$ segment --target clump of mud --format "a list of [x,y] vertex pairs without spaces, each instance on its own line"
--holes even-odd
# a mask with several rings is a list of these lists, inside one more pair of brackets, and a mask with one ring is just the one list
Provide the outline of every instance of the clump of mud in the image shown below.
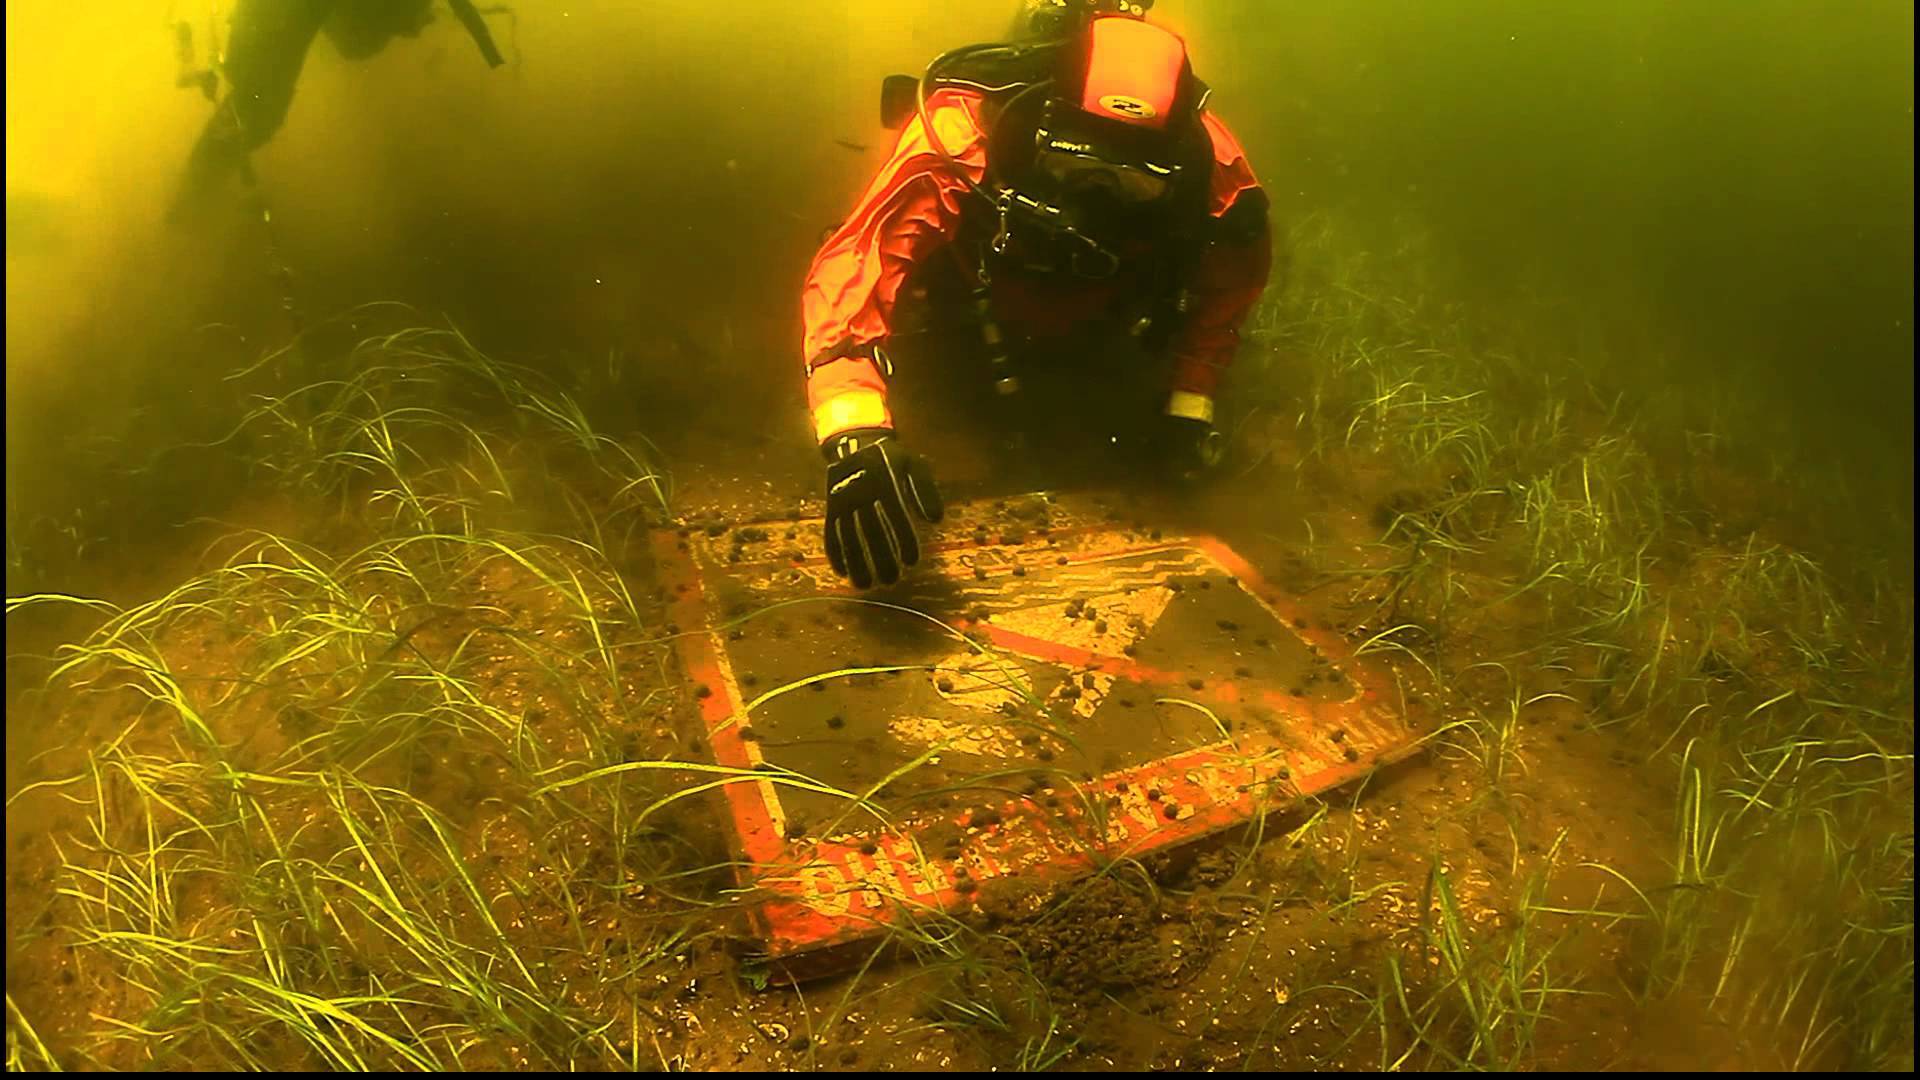
[[1001,935],[1027,959],[1036,975],[1049,986],[1081,998],[1138,987],[1175,987],[1202,969],[1213,950],[1213,937],[1204,920],[1193,920],[1183,906],[1169,902],[1143,885],[1126,884],[1109,875],[1091,880],[1040,908],[1045,914],[1004,924]]

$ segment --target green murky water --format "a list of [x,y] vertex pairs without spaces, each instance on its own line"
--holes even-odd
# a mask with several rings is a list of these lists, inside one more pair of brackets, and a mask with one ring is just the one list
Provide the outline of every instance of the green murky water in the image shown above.
[[[1202,489],[1168,493],[1140,465],[1142,360],[1086,349],[1036,384],[1021,450],[968,364],[968,324],[908,289],[895,348],[894,420],[958,505],[1040,492],[1095,501],[1137,535],[1217,534],[1253,563],[1309,628],[1364,656],[1423,751],[1357,782],[1166,854],[1102,853],[1087,876],[967,892],[952,910],[918,909],[796,991],[766,959],[725,796],[760,775],[716,764],[703,684],[686,670],[676,541],[783,563],[821,512],[822,468],[803,404],[799,290],[811,257],[891,147],[874,109],[881,78],[1007,31],[1014,4],[478,4],[496,67],[451,4],[10,5],[7,15],[8,1064],[14,1068],[1912,1068],[1913,10],[1897,3],[1293,5],[1251,0],[1161,0],[1151,17],[1179,31],[1270,197],[1276,267],[1218,400],[1227,461]],[[876,800],[848,799],[925,751],[896,722],[966,691],[984,668],[912,616],[831,599],[770,611],[768,594],[717,591],[712,632],[761,691],[848,666],[911,669],[841,676],[772,700],[750,723],[808,821],[1030,792],[1007,771],[1094,775],[1221,738],[1209,716],[1117,682],[1060,747],[1018,738],[917,766]],[[1337,692],[1312,658],[1234,638],[1258,614],[1191,607],[1140,637],[1141,656],[1212,657],[1197,682],[1274,679],[1316,702]],[[215,98],[263,70],[297,74],[279,126],[176,216]],[[922,574],[870,598],[946,617],[968,613],[972,578]],[[959,514],[936,539],[1052,551],[1016,514],[973,539]],[[1025,700],[1080,700],[1054,671],[1013,660]],[[1005,595],[1060,601],[1044,558]]]

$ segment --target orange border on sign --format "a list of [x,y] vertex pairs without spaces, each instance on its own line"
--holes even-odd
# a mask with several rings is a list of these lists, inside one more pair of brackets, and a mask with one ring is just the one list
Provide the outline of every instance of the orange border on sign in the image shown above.
[[[1344,701],[1314,703],[1269,690],[1248,698],[1230,681],[1188,695],[1214,704],[1261,704],[1304,720],[1308,728],[1344,728],[1370,749],[1349,761],[1296,748],[1283,757],[1248,758],[1224,741],[1097,777],[1089,787],[1105,790],[1126,812],[1119,829],[1108,818],[1104,854],[1142,855],[1204,837],[1306,796],[1341,786],[1418,749],[1406,727],[1388,715],[1376,688],[1385,673],[1356,658],[1341,635],[1295,626],[1299,611],[1249,563],[1215,537],[1202,536],[1148,542],[1078,558],[1067,556],[1067,565],[1109,561],[1162,551],[1196,550],[1233,578],[1283,627],[1347,668],[1356,695]],[[782,834],[785,818],[771,782],[722,787],[741,864],[740,881],[763,895],[749,912],[772,960],[789,960],[879,934],[904,908],[955,908],[971,902],[952,872],[919,850],[912,831],[790,843]],[[709,610],[700,566],[672,530],[654,535],[653,551],[673,593],[672,614],[680,624],[704,629],[679,636],[677,651],[687,675],[714,691],[697,702],[716,764],[751,769],[755,764],[735,719],[746,707],[717,631],[707,627]],[[1063,878],[1095,868],[1094,857],[1050,839],[1057,817],[1085,818],[1077,804],[1050,810],[1023,796],[1005,803],[991,825],[974,826],[965,818],[945,817],[975,834],[966,862],[975,884],[1023,869]],[[1099,671],[1150,686],[1180,686],[1184,676],[1114,656],[1027,637],[986,622],[954,620],[955,627],[981,633],[994,645],[1029,658]],[[1112,531],[1095,525],[1053,529],[1054,537]],[[1160,792],[1142,821],[1140,791]],[[935,553],[973,546],[954,542],[929,546]],[[784,560],[788,566],[821,565],[817,557]],[[1166,806],[1176,807],[1177,819],[1164,820]]]

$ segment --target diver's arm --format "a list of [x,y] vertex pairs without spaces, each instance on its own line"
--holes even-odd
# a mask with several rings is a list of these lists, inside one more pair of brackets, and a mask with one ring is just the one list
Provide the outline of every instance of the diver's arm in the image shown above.
[[920,559],[921,550],[915,520],[938,522],[943,508],[930,470],[895,442],[884,377],[875,350],[889,335],[897,295],[914,265],[957,235],[967,183],[955,170],[966,170],[976,182],[984,172],[984,142],[977,119],[978,96],[943,90],[927,101],[926,114],[955,165],[944,163],[917,117],[902,133],[888,161],[814,259],[803,290],[804,354],[807,359],[807,394],[815,432],[827,461],[823,539],[830,566],[857,588],[891,584]]
[[1210,207],[1210,237],[1186,286],[1191,305],[1172,344],[1175,366],[1169,414],[1212,422],[1212,402],[1220,377],[1232,361],[1239,343],[1239,328],[1266,288],[1271,270],[1272,246],[1266,199],[1237,140],[1218,118],[1208,113],[1203,118],[1215,148]]
[[[851,214],[829,237],[809,268],[802,299],[808,402],[816,436],[823,445],[848,431],[892,429],[884,378],[873,351],[889,337],[896,299],[913,267],[956,236],[968,187],[940,161],[917,117],[904,128],[888,161],[865,190]],[[950,156],[977,181],[984,175],[985,145],[978,119],[980,96],[957,90],[941,90],[928,99],[928,115]]]
[[[1191,402],[1193,408],[1204,408],[1209,415],[1191,417],[1210,420],[1210,402],[1223,372],[1230,366],[1239,344],[1239,328],[1266,288],[1271,268],[1271,239],[1263,206],[1257,213],[1241,210],[1249,220],[1236,223],[1209,242],[1187,287],[1191,306],[1173,341],[1175,367],[1173,391],[1208,398],[1209,405]],[[1241,197],[1265,203],[1257,191]]]

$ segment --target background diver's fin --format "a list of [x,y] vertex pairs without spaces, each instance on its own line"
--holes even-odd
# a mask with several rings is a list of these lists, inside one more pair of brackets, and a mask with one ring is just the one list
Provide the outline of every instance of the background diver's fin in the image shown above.
[[449,7],[472,37],[490,68],[498,68],[504,61],[482,16],[470,0],[448,0]]

